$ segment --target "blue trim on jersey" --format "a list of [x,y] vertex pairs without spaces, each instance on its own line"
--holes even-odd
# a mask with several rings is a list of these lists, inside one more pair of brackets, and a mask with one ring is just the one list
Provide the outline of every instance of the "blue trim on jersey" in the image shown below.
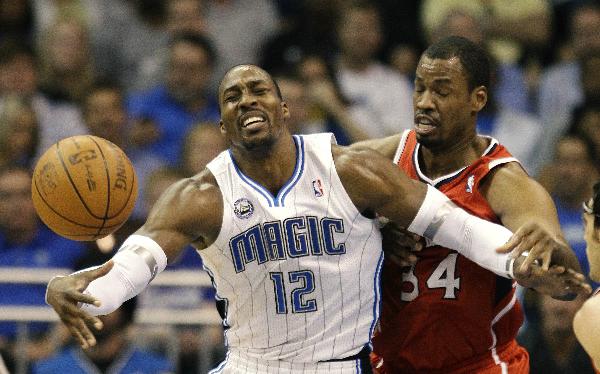
[[358,374],[361,374],[362,373],[361,366],[361,361],[362,360],[358,359],[356,361],[356,369]]
[[[375,326],[379,318],[380,311],[381,305],[381,283],[380,281],[381,277],[382,266],[384,255],[383,251],[382,251],[379,258],[375,274],[374,283],[374,288],[375,298],[373,308],[373,316],[374,316],[369,332],[369,337],[373,336]],[[369,343],[370,347],[371,345],[370,341]]]
[[290,179],[282,188],[278,194],[275,202],[275,206],[284,206],[284,200],[287,195],[298,182],[303,173],[304,167],[304,161],[305,157],[304,152],[304,141],[303,137],[297,135],[293,135],[294,140],[296,145],[297,153],[297,158],[293,176]]
[[238,167],[232,154],[230,148],[228,151],[235,170],[240,178],[253,189],[263,196],[267,201],[269,207],[284,207],[284,200],[287,195],[298,182],[303,173],[304,167],[304,161],[305,157],[304,152],[304,141],[303,137],[297,135],[293,135],[293,138],[296,149],[297,157],[293,175],[282,187],[275,198],[271,192],[260,184],[244,174]]
[[228,150],[233,165],[235,170],[240,178],[247,184],[260,194],[267,200],[269,207],[272,207],[273,197],[271,193],[259,184],[249,177],[247,176],[239,169],[231,152],[231,149]]

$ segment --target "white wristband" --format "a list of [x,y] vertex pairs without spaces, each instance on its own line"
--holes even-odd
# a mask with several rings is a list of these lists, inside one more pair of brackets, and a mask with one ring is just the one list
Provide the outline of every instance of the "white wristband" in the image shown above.
[[132,235],[125,242],[113,258],[114,266],[106,275],[91,282],[84,292],[93,296],[101,301],[101,306],[97,307],[91,304],[80,305],[82,309],[94,315],[102,315],[110,313],[115,310],[124,302],[140,293],[157,274],[164,270],[167,264],[167,258],[161,247],[151,238],[139,235]]
[[436,244],[455,250],[472,261],[500,276],[510,277],[511,261],[510,254],[497,253],[495,249],[505,244],[512,235],[510,231],[501,226],[469,214],[454,204],[442,193],[433,187],[428,185],[427,194],[416,216],[409,226],[408,230],[430,239]]

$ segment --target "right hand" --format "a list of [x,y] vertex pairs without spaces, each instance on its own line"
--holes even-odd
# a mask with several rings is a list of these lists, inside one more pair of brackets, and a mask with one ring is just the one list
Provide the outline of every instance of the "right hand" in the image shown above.
[[382,229],[384,251],[387,259],[391,259],[395,263],[401,267],[406,267],[414,265],[417,261],[417,257],[415,253],[421,251],[425,246],[425,240],[418,235],[410,232],[392,222],[388,222]]
[[53,278],[48,284],[46,294],[46,302],[52,306],[72,335],[84,349],[88,348],[96,344],[96,340],[89,326],[94,326],[97,330],[101,329],[103,325],[100,319],[86,312],[79,308],[78,303],[83,303],[92,304],[96,306],[100,306],[100,301],[94,297],[83,292],[92,281],[105,275],[112,269],[114,262],[108,261],[100,267],[66,276],[58,276]]

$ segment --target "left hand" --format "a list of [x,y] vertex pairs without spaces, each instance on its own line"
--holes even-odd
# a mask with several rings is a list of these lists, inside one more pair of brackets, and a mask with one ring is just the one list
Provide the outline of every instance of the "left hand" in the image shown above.
[[592,290],[591,286],[587,283],[584,275],[571,269],[567,269],[563,266],[555,265],[551,265],[548,270],[544,270],[534,262],[527,271],[522,271],[520,265],[527,260],[523,255],[515,260],[514,267],[514,272],[515,280],[522,286],[535,289],[538,292],[552,296],[556,298],[566,297],[573,298],[578,294],[587,295],[591,294]]
[[[559,251],[570,250],[564,242],[553,235],[536,222],[528,222],[519,228],[507,242],[496,250],[499,253],[507,253],[512,252],[511,256],[516,259],[520,257],[523,252],[529,251],[529,254],[519,266],[518,270],[525,273],[529,271],[533,263],[537,260],[540,262],[541,269],[545,271],[549,270],[553,254]],[[515,272],[517,271],[516,264],[515,265]]]

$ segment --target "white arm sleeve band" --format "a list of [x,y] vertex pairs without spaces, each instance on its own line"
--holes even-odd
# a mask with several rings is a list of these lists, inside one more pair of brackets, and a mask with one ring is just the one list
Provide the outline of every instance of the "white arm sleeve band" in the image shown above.
[[505,244],[512,235],[511,231],[501,226],[471,215],[451,202],[444,194],[433,187],[428,185],[427,194],[416,216],[407,229],[431,240],[436,244],[455,250],[477,264],[503,277],[512,278],[512,269],[513,261],[511,261],[510,253],[506,254],[497,253],[495,249]]
[[97,298],[101,302],[101,306],[97,307],[91,304],[83,304],[81,308],[93,315],[103,315],[113,312],[124,302],[140,293],[157,274],[164,270],[167,264],[167,259],[163,250],[155,241],[148,237],[139,235],[131,235],[123,244],[113,258],[114,266],[106,275],[91,282],[84,292]]

